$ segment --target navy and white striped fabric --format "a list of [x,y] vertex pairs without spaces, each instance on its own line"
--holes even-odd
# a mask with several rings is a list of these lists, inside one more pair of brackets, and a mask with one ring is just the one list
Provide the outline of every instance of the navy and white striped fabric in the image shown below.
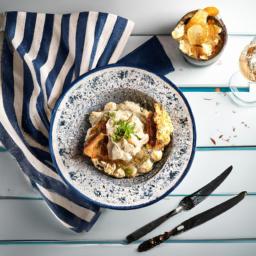
[[51,111],[62,92],[77,77],[91,69],[117,61],[124,47],[133,28],[133,22],[115,15],[95,12],[88,12],[68,14],[43,14],[19,12],[9,12],[4,15],[5,22],[1,64],[0,101],[0,140],[16,159],[24,173],[33,185],[41,194],[56,217],[67,227],[77,232],[86,231],[94,224],[99,215],[99,207],[79,200],[73,192],[69,189],[53,167],[48,147],[48,136]]

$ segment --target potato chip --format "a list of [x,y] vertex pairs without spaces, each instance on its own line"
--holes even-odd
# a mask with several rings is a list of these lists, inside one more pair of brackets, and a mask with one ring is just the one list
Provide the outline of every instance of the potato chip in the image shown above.
[[191,46],[187,40],[184,39],[180,41],[179,45],[179,49],[184,53],[190,56],[191,54],[192,56],[191,50]]
[[206,55],[208,57],[212,55],[213,47],[210,43],[203,43],[202,46],[202,51],[203,55]]
[[204,54],[203,54],[199,56],[199,59],[203,60],[207,60],[208,58],[208,56]]
[[202,10],[198,10],[192,17],[189,21],[187,25],[186,24],[186,29],[189,29],[191,26],[201,24],[201,25],[203,24],[207,24],[207,20],[208,14],[206,11]]
[[172,32],[172,36],[174,39],[178,39],[184,36],[185,32],[185,28],[184,24],[178,24],[174,30]]
[[207,8],[203,8],[205,9],[203,10],[207,12],[209,16],[217,16],[219,14],[219,10],[215,7],[205,7]]
[[192,46],[191,49],[191,55],[189,55],[197,59],[197,57],[198,59],[201,53],[201,47],[199,46]]
[[221,32],[221,28],[219,26],[210,24],[209,26],[208,24],[208,37],[207,41],[213,45],[217,45],[219,42],[220,38],[219,33]]
[[204,25],[198,24],[190,27],[187,32],[187,36],[188,40],[191,45],[199,45],[205,42],[206,41],[208,36],[207,25]]

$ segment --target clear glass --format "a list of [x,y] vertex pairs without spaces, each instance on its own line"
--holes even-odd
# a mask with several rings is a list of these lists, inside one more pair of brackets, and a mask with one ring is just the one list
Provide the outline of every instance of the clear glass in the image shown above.
[[[250,46],[256,46],[256,37],[254,37],[254,38],[250,43],[250,44],[245,47],[241,54],[239,62],[240,68],[240,70],[234,73],[231,77],[229,81],[229,86],[231,91],[230,96],[234,102],[242,106],[250,107],[251,106],[256,106],[256,81],[253,76],[250,76],[250,75],[245,68],[241,65],[242,61],[240,60],[245,60],[245,55],[247,51]],[[240,93],[239,88],[243,88],[247,87],[249,91],[247,92],[241,92]]]

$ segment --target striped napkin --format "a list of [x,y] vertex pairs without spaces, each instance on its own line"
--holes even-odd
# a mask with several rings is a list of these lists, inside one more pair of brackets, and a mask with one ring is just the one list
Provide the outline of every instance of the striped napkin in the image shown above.
[[25,174],[34,186],[41,194],[56,217],[67,227],[77,232],[89,230],[99,216],[99,207],[79,200],[64,182],[53,167],[48,147],[49,123],[52,110],[63,89],[79,76],[91,69],[113,63],[117,61],[126,43],[133,28],[134,23],[124,18],[111,14],[92,12],[86,12],[60,15],[56,14],[28,13],[21,12],[8,12],[4,16],[5,27],[3,24],[4,34],[1,65],[0,110],[1,123],[0,128],[0,140],[16,159]]
[[[89,70],[112,63],[118,60],[134,26],[133,22],[121,17],[111,14],[92,12],[87,12],[68,14],[51,14],[16,12],[10,12],[0,15],[0,30],[1,44],[2,53],[0,69],[1,76],[0,83],[0,140],[17,161],[26,177],[42,196],[50,209],[63,225],[77,232],[88,231],[96,221],[100,214],[99,207],[81,200],[69,188],[61,178],[53,166],[48,146],[49,121],[51,116],[51,112],[62,91],[69,86],[72,81]],[[173,71],[173,67],[162,46],[156,37],[154,37],[119,61],[123,64],[130,64],[140,66],[162,74]]]

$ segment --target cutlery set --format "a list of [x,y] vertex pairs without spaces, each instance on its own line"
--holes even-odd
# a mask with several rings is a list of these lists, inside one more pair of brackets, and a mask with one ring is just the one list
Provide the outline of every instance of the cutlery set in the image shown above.
[[[206,185],[190,195],[183,198],[180,202],[177,208],[167,213],[138,229],[126,237],[126,241],[128,244],[137,240],[147,234],[167,220],[171,217],[181,212],[190,210],[200,203],[205,199],[225,180],[232,170],[232,165],[223,172],[217,177]],[[146,251],[162,243],[172,237],[187,231],[208,221],[216,217],[230,209],[240,202],[245,196],[247,192],[243,191],[236,196],[222,203],[203,212],[196,215],[180,224],[173,229],[162,234],[145,241],[139,245],[138,250],[140,252]]]

